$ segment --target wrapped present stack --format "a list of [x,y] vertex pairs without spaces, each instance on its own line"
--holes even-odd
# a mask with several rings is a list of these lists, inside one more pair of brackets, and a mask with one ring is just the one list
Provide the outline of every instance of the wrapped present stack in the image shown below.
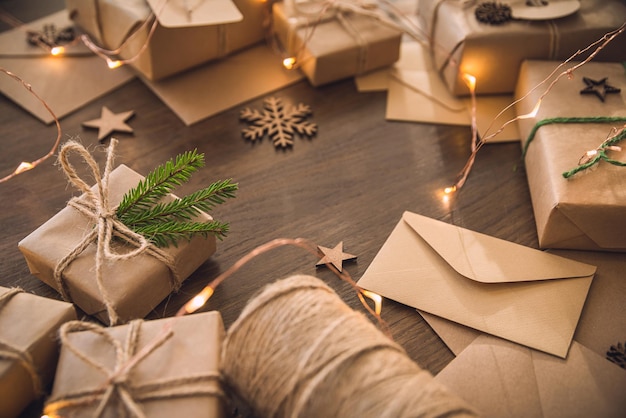
[[[302,70],[312,85],[318,86],[360,74],[392,64],[398,60],[402,31],[385,24],[375,17],[330,8],[326,13],[303,13],[290,2],[273,4],[273,21],[275,34],[288,55],[295,60],[295,65]],[[381,14],[381,20],[385,17]]]
[[57,332],[61,325],[76,318],[74,307],[68,303],[40,297],[14,289],[0,287],[0,417],[15,417],[32,401],[42,396],[46,387],[53,379],[58,357]]
[[[584,0],[580,2],[580,9],[570,14],[553,19],[503,19],[496,10],[490,10],[494,15],[489,22],[489,16],[481,17],[486,21],[479,21],[475,12],[482,3],[438,0],[420,0],[418,4],[418,16],[428,37],[434,64],[451,92],[457,95],[469,95],[469,90],[463,79],[465,72],[477,78],[476,93],[482,94],[510,93],[514,91],[521,63],[526,59],[545,60],[565,60],[575,53],[601,38],[607,33],[620,27],[626,20],[626,4],[620,0]],[[606,61],[620,61],[626,59],[626,49],[623,42],[613,42],[594,59]],[[502,6],[500,2],[490,2],[491,9]]]
[[[617,63],[598,63],[590,62],[574,71],[571,77],[563,76],[543,99],[537,113],[532,117],[519,120],[519,127],[525,149],[525,164],[532,200],[540,246],[546,248],[618,251],[626,251],[626,228],[623,217],[626,206],[626,168],[612,164],[602,159],[588,168],[573,174],[580,165],[589,161],[600,152],[617,161],[626,161],[626,153],[616,148],[606,148],[601,145],[610,137],[619,134],[626,127],[626,75],[624,65]],[[527,61],[522,66],[516,93],[517,98],[529,96],[518,104],[516,110],[518,115],[526,115],[532,112],[544,89],[561,71],[557,72],[542,88],[531,90],[553,72],[559,63],[551,61]],[[543,124],[547,125],[535,128],[538,123]],[[564,179],[564,172],[570,177]]]
[[[129,60],[133,67],[149,80],[159,80],[209,61],[219,58],[257,43],[265,39],[266,30],[264,27],[267,14],[267,3],[254,0],[232,0],[237,9],[232,10],[230,1],[212,2],[197,2],[187,10],[176,2],[107,0],[103,1],[66,0],[66,6],[70,16],[78,26],[88,34],[101,46],[109,50],[119,49],[119,58]],[[220,18],[215,17],[216,11],[221,13],[226,23],[220,23]],[[158,20],[154,33],[150,35],[155,16]]]

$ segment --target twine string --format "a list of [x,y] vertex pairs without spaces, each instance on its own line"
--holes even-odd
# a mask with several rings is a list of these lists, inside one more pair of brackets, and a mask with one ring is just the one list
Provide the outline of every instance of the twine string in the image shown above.
[[[174,333],[171,327],[171,322],[167,322],[159,334],[139,350],[140,331],[144,320],[136,320],[129,323],[125,343],[123,344],[114,338],[102,327],[95,324],[78,321],[71,321],[62,326],[59,333],[62,345],[69,350],[78,358],[86,364],[104,375],[104,381],[99,387],[92,389],[84,389],[66,393],[49,400],[43,412],[50,414],[65,409],[81,407],[98,403],[94,417],[101,417],[118,398],[121,407],[133,417],[146,418],[139,402],[150,400],[158,400],[205,395],[225,397],[223,391],[207,386],[211,382],[220,379],[219,373],[212,372],[181,377],[160,379],[138,384],[132,383],[131,374],[136,366],[157,350],[173,337]],[[108,368],[79,349],[69,337],[69,333],[90,331],[104,339],[105,343],[114,348],[116,360],[112,369]]]
[[[20,350],[19,348],[0,338],[0,359],[14,361],[23,367],[30,377],[32,384],[33,391],[36,397],[42,394],[42,382],[33,359],[31,355],[26,351]],[[0,311],[4,308],[13,297],[18,294],[23,292],[23,290],[19,288],[13,288],[0,295]]]
[[[300,275],[276,282],[266,287],[248,303],[237,320],[229,329],[222,346],[222,372],[224,381],[251,407],[255,415],[268,417],[369,416],[411,417],[423,416],[469,417],[475,414],[465,403],[449,393],[408,357],[402,348],[381,332],[363,315],[352,310],[322,281],[313,277]],[[279,342],[288,341],[288,345]]]
[[[70,141],[63,145],[59,154],[59,160],[63,170],[71,183],[79,190],[84,193],[84,198],[73,198],[68,204],[80,213],[93,221],[96,225],[70,252],[57,263],[54,270],[54,278],[60,293],[65,300],[72,301],[63,278],[63,272],[94,240],[96,244],[95,269],[95,277],[97,285],[107,311],[111,324],[116,324],[119,318],[103,280],[103,268],[106,260],[113,261],[127,260],[145,253],[153,256],[166,265],[171,273],[171,283],[173,290],[177,289],[182,281],[176,270],[174,260],[167,254],[150,243],[144,236],[133,231],[116,218],[116,208],[111,206],[109,202],[109,178],[112,170],[114,151],[118,140],[112,139],[108,149],[105,170],[102,177],[97,163],[81,143]],[[88,166],[96,182],[96,194],[77,173],[75,168],[69,161],[70,153],[77,153]],[[113,236],[120,238],[134,249],[122,253],[112,250]]]
[[[597,148],[590,153],[586,153],[578,162],[578,166],[561,174],[565,178],[570,178],[575,174],[591,167],[601,160],[603,160],[613,165],[620,166],[626,166],[626,162],[613,159],[608,156],[607,151],[616,149],[615,144],[626,138],[626,126],[624,126],[620,132],[615,134],[607,139]],[[522,160],[525,159],[529,146],[536,136],[537,131],[543,126],[560,123],[566,124],[591,123],[605,123],[626,122],[626,117],[617,116],[611,117],[600,116],[598,117],[558,117],[542,119],[537,122],[530,131],[522,150]],[[611,131],[616,133],[616,130]]]

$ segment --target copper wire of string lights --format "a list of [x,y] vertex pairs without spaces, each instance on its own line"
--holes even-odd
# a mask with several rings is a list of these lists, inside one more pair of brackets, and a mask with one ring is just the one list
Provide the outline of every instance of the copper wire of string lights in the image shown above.
[[57,129],[57,136],[55,141],[49,152],[43,156],[31,162],[22,161],[12,173],[0,179],[0,183],[5,182],[14,177],[22,173],[33,169],[53,155],[56,151],[60,143],[62,132],[59,120],[46,102],[33,90],[31,85],[27,83],[18,76],[2,67],[0,67],[0,71],[18,82],[43,105],[53,118]]
[[[229,268],[212,281],[203,289],[178,310],[175,316],[180,316],[193,313],[205,305],[213,294],[216,288],[225,280],[239,270],[252,259],[269,251],[284,246],[295,246],[303,249],[316,256],[320,255],[316,245],[310,241],[302,238],[279,238],[257,247],[241,258]],[[338,270],[333,264],[329,263],[327,265],[339,278],[347,283],[356,291],[359,298],[364,307],[371,315],[375,317],[383,329],[388,333],[388,329],[386,323],[381,319],[380,314],[382,307],[382,297],[372,292],[360,288],[347,272]],[[364,296],[373,301],[374,306],[373,310],[365,300]]]
[[[534,117],[537,113],[545,96],[550,93],[554,85],[564,77],[572,78],[575,70],[576,70],[592,60],[603,49],[618,36],[626,30],[626,22],[617,29],[606,34],[601,38],[583,49],[579,50],[560,64],[541,82],[535,86],[522,97],[516,100],[499,112],[490,124],[485,132],[485,136],[479,140],[472,139],[470,156],[462,169],[457,176],[456,182],[451,186],[445,188],[444,193],[446,197],[462,188],[466,181],[471,171],[477,154],[484,144],[504,130],[508,125],[522,119],[526,119]],[[531,93],[544,85],[565,66],[579,56],[591,50],[593,50],[584,60],[564,70],[550,83],[537,101],[532,111],[526,114],[517,116],[501,125],[499,129],[492,133],[488,134],[496,120],[506,111],[516,104],[527,98]],[[472,113],[475,113],[475,90],[470,89],[470,93],[472,98]],[[475,121],[472,119],[472,137],[475,138],[474,125]]]

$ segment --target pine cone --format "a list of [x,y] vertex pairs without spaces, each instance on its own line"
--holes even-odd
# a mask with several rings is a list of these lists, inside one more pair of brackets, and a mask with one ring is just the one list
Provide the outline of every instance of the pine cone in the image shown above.
[[512,14],[511,7],[505,4],[494,2],[485,2],[478,5],[475,11],[475,15],[478,21],[489,24],[496,25],[502,24],[512,19]]

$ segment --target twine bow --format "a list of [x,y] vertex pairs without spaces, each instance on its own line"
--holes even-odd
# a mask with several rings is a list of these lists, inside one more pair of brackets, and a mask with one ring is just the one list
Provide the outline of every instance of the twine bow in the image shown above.
[[[109,177],[112,170],[114,151],[117,140],[112,138],[108,150],[104,174],[101,176],[99,167],[84,146],[74,141],[70,141],[63,145],[59,154],[59,160],[64,171],[69,180],[76,188],[84,193],[84,198],[73,198],[67,204],[95,223],[95,227],[76,245],[74,249],[58,262],[54,271],[54,278],[58,289],[65,300],[72,301],[63,281],[63,272],[91,243],[96,242],[95,270],[96,282],[112,325],[116,324],[119,319],[109,295],[103,282],[103,266],[106,260],[114,261],[127,260],[144,253],[149,254],[166,264],[172,274],[172,288],[176,290],[181,281],[175,269],[173,260],[170,256],[153,245],[142,235],[133,231],[116,218],[116,208],[111,206],[109,200]],[[96,193],[79,176],[69,161],[69,155],[73,152],[77,153],[89,167],[96,182]],[[135,248],[122,254],[112,249],[112,241],[114,236]]]
[[[17,362],[24,368],[31,378],[34,395],[38,397],[42,392],[42,383],[32,356],[27,352],[23,351],[6,341],[0,338],[0,359],[8,360]],[[0,311],[6,305],[13,296],[23,292],[23,290],[19,288],[13,288],[0,295]]]
[[626,166],[626,162],[624,162],[610,158],[607,153],[609,151],[621,151],[623,148],[614,144],[626,138],[626,125],[618,132],[617,128],[613,128],[607,139],[596,149],[588,151],[579,159],[578,166],[562,174],[564,178],[568,178],[579,172],[588,168],[603,160],[610,164],[618,166]]
[[[70,321],[62,326],[59,333],[62,345],[89,366],[101,372],[105,377],[101,385],[93,389],[82,389],[56,396],[48,401],[44,410],[45,414],[54,414],[61,410],[98,404],[93,416],[97,418],[102,417],[108,407],[115,404],[116,399],[120,402],[122,408],[132,416],[138,418],[146,418],[140,405],[141,401],[207,395],[221,397],[225,396],[222,391],[209,386],[209,382],[219,380],[220,376],[217,371],[183,377],[169,378],[143,383],[134,383],[131,374],[136,367],[173,337],[174,333],[171,328],[171,322],[167,322],[162,331],[144,347],[139,350],[140,330],[144,320],[134,320],[129,323],[125,343],[123,344],[114,338],[102,327],[96,324],[79,321]],[[100,363],[78,348],[69,337],[70,332],[92,332],[103,338],[106,344],[114,349],[116,361],[112,369]]]

